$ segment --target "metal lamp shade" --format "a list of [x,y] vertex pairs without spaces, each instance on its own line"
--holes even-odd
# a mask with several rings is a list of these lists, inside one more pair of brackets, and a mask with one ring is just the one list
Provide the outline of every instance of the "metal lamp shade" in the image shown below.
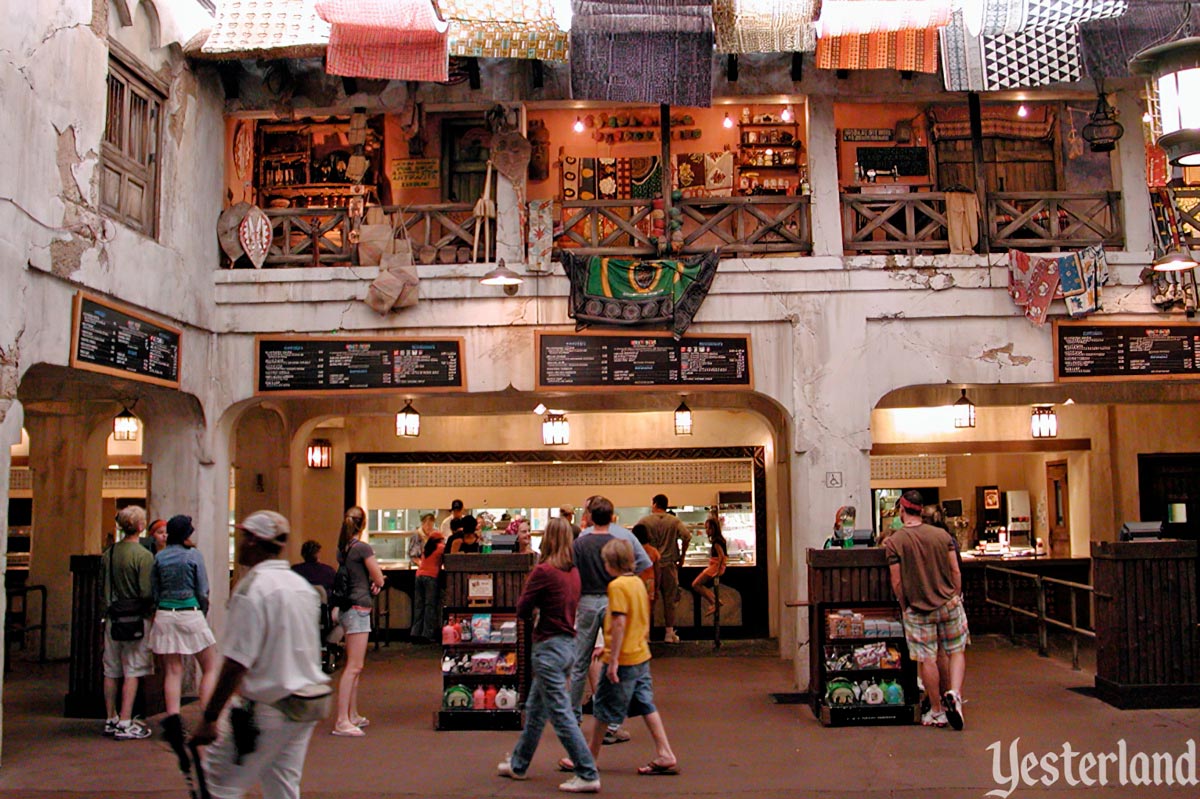
[[1139,53],[1130,61],[1130,70],[1147,78],[1149,94],[1157,100],[1151,103],[1157,129],[1160,133],[1157,143],[1166,153],[1169,161],[1173,164],[1184,166],[1200,166],[1200,105],[1195,98],[1200,97],[1200,37],[1190,37],[1149,48]]

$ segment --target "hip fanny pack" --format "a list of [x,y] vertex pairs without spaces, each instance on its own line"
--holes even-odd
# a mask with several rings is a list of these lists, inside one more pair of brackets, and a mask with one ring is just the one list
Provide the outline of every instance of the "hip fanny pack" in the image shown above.
[[333,689],[327,684],[313,684],[297,691],[273,703],[271,706],[283,713],[291,722],[314,722],[322,720],[328,717],[332,709]]

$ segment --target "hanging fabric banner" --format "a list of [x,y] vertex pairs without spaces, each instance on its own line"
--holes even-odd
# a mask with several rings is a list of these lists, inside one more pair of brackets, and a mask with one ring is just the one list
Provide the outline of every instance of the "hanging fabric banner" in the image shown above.
[[815,27],[818,38],[878,33],[905,30],[920,30],[945,26],[952,16],[952,0],[824,0]]
[[423,81],[445,81],[449,79],[448,23],[440,19],[431,0],[317,0],[316,9],[321,18],[332,25],[326,57],[327,74],[353,77]]
[[715,251],[683,260],[643,260],[577,255],[565,250],[560,257],[571,285],[569,315],[576,320],[578,330],[591,325],[629,327],[667,326],[677,339],[685,333],[706,297],[720,260]]
[[712,12],[715,31],[716,51],[721,53],[792,52],[812,52],[817,45],[813,22],[818,0],[713,0]]
[[973,36],[966,31],[961,13],[956,13],[948,26],[940,29],[941,50],[945,87],[951,91],[986,91],[1039,86],[1060,82],[1075,82],[1082,76],[1077,25],[1023,30],[1014,34]]
[[1129,0],[974,0],[962,4],[962,12],[966,31],[971,35],[1006,35],[1034,29],[1057,27],[1070,27],[1086,21],[1119,17],[1125,14],[1129,7]]
[[567,62],[568,34],[556,23],[553,3],[549,0],[439,0],[449,24],[449,53],[454,56],[528,59]]
[[580,99],[706,107],[711,106],[711,79],[714,32],[710,0],[573,0],[574,13],[570,41],[571,86],[573,99]]
[[936,73],[938,62],[937,29],[907,30],[868,34],[819,38],[817,44],[816,64],[818,68],[834,70],[844,69],[851,70],[887,69],[928,73]]

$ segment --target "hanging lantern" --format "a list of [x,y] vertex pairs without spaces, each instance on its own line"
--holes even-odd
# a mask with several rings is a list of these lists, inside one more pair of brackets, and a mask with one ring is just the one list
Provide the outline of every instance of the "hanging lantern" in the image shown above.
[[1200,37],[1190,37],[1149,48],[1136,55],[1130,62],[1130,72],[1147,77],[1147,91],[1151,98],[1151,108],[1155,115],[1154,128],[1160,133],[1157,143],[1166,153],[1170,163],[1182,166],[1200,166],[1200,104],[1194,99],[1200,96]]
[[136,441],[138,437],[138,433],[139,425],[137,417],[126,408],[113,419],[113,438],[117,441]]
[[968,399],[965,389],[962,389],[960,398],[953,404],[954,422],[954,426],[959,429],[966,428],[973,428],[976,426],[975,417],[975,404]]
[[557,445],[565,445],[569,443],[569,423],[565,414],[553,412],[548,412],[542,423],[543,443],[548,446]]
[[307,467],[314,469],[327,469],[331,468],[332,458],[332,446],[330,441],[326,439],[314,439],[309,444],[307,448]]
[[1052,405],[1040,405],[1032,407],[1031,424],[1031,434],[1033,438],[1055,438],[1057,434],[1057,415]]
[[1089,121],[1083,128],[1081,132],[1082,138],[1087,141],[1092,152],[1111,152],[1115,149],[1116,143],[1123,135],[1124,131],[1123,126],[1116,121],[1113,108],[1108,103],[1105,96],[1102,92],[1098,94],[1096,108]]
[[674,413],[674,431],[677,436],[688,436],[692,435],[693,429],[693,414],[686,402],[682,401]]
[[420,415],[411,405],[411,401],[406,401],[406,405],[396,416],[396,435],[403,437],[418,437],[420,433]]

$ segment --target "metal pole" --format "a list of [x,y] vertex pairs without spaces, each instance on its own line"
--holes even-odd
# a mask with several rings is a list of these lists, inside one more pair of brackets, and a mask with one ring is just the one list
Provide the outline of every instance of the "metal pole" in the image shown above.
[[1035,579],[1035,585],[1037,592],[1038,626],[1038,647],[1039,655],[1043,657],[1048,657],[1048,643],[1046,619],[1046,608],[1045,589],[1040,574]]
[[1013,578],[1013,574],[1008,574],[1008,616],[1010,631],[1010,640],[1015,646],[1017,642],[1015,628],[1015,617],[1013,611],[1015,604],[1015,600]]
[[1079,662],[1079,645],[1078,641],[1079,637],[1077,621],[1077,593],[1075,589],[1070,589],[1070,616],[1072,632],[1072,656],[1073,670],[1080,671]]
[[714,604],[714,649],[721,649],[720,628],[720,576],[714,576],[713,582]]
[[986,178],[984,170],[984,158],[982,134],[982,119],[980,98],[977,92],[969,92],[968,98],[969,122],[975,178],[974,188],[980,208],[979,252],[986,253],[990,252],[990,221]]

